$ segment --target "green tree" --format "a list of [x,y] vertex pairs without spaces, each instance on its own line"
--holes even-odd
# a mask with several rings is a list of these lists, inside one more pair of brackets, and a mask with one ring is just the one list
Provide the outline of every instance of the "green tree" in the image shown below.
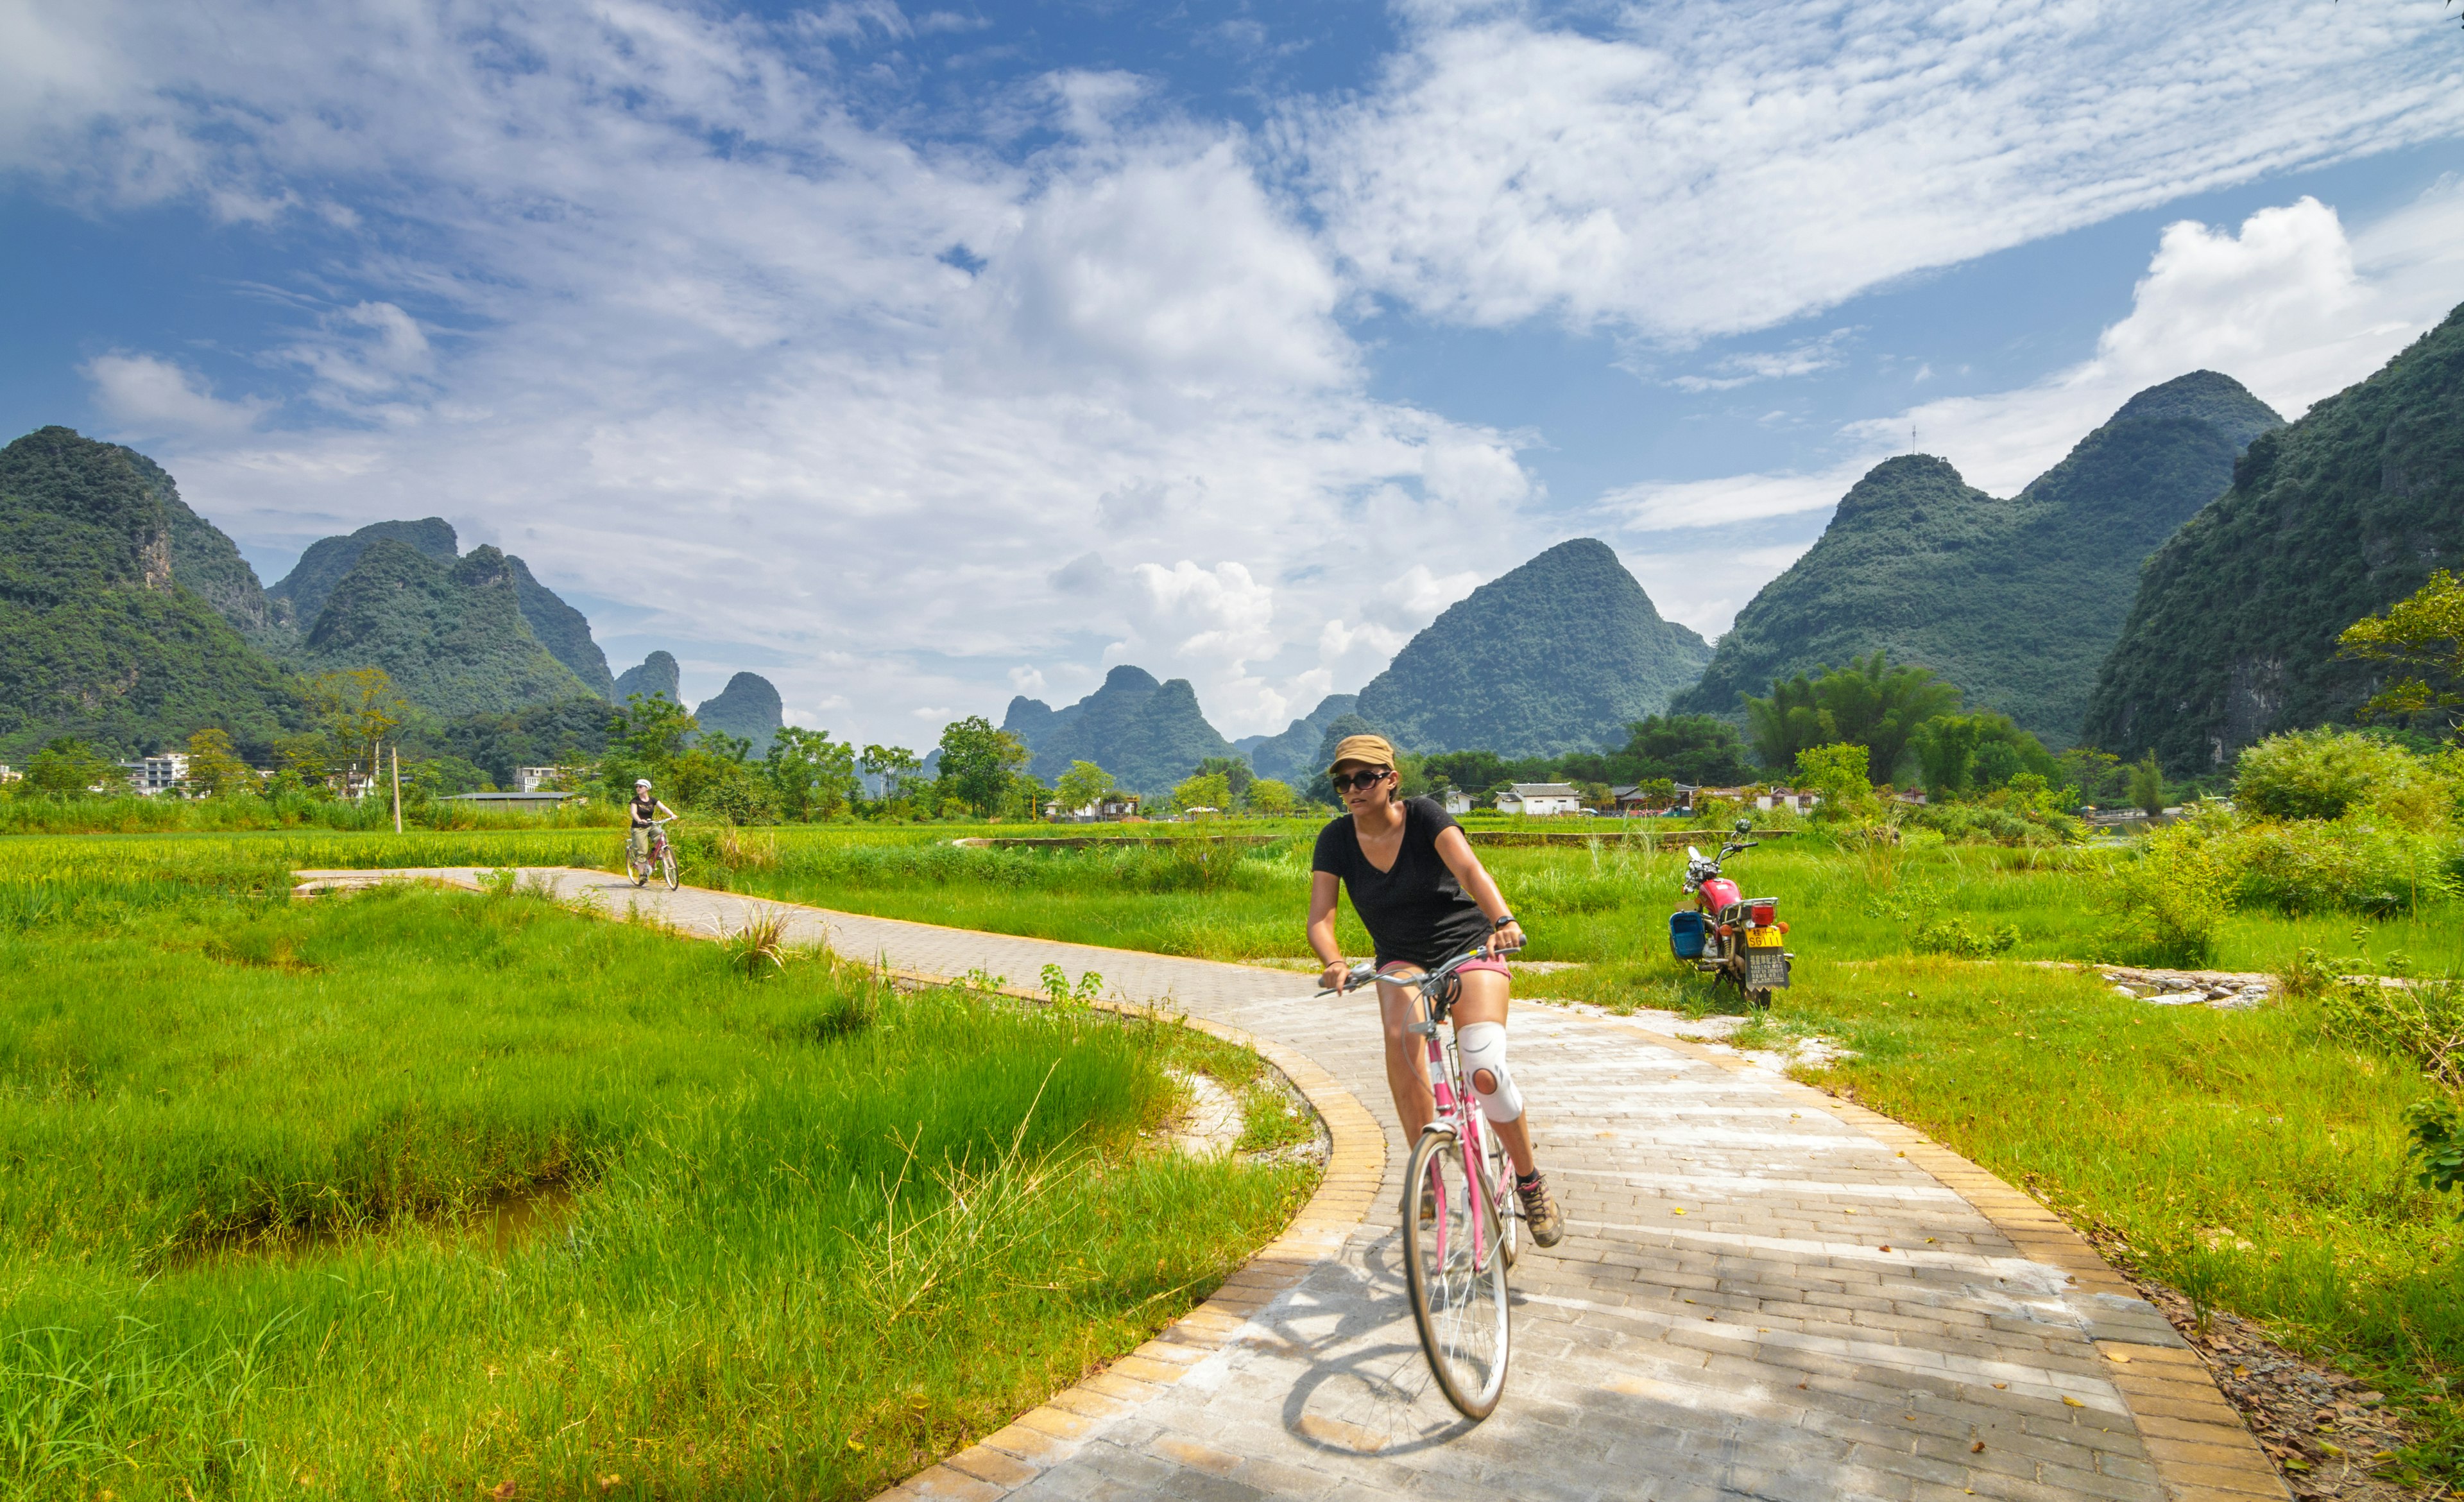
[[98,788],[106,793],[125,789],[127,776],[121,768],[75,738],[55,739],[33,756],[24,773],[25,786],[29,791],[58,796],[80,796]]
[[[1748,746],[1735,725],[1710,715],[1663,715],[1628,724],[1629,742],[1609,759],[1612,780],[1638,784],[1659,779],[1699,786],[1734,786],[1749,781]],[[1463,786],[1486,786],[1493,779],[1463,782]]]
[[2166,806],[2167,790],[2166,782],[2154,752],[2150,750],[2140,762],[2132,766],[2129,782],[2129,795],[2132,805],[2150,817],[2162,814]]
[[1228,810],[1245,800],[1248,791],[1255,780],[1255,774],[1246,757],[1210,757],[1201,760],[1193,775],[1221,775],[1225,779],[1228,789],[1228,801],[1220,806]]
[[1871,753],[1866,746],[1846,742],[1806,748],[1797,754],[1794,773],[1799,785],[1819,794],[1821,812],[1837,817],[1846,817],[1870,811],[1877,804],[1869,770]]
[[699,724],[692,715],[664,696],[634,694],[610,718],[607,729],[608,750],[601,765],[607,797],[617,800],[630,798],[632,781],[647,776],[656,783],[667,783],[671,766],[683,756]]
[[859,785],[855,749],[851,743],[834,740],[826,732],[788,726],[776,731],[763,767],[781,816],[805,821],[834,814],[848,804]]
[[1746,699],[1750,737],[1765,764],[1778,771],[1794,765],[1798,753],[1810,747],[1846,742],[1868,748],[1873,774],[1889,781],[1920,724],[1957,710],[1962,696],[1956,687],[1937,680],[1930,670],[1910,665],[1890,667],[1884,652],[1879,651],[1841,669],[1824,668],[1812,680],[1800,674],[1792,680],[1774,683],[1771,699]]
[[2035,737],[1999,713],[1985,711],[1969,715],[1940,715],[1920,724],[1908,743],[1921,768],[1926,789],[1938,800],[2000,788],[2021,774],[2033,774],[2050,784],[2060,771],[2052,756]]
[[[2393,665],[2408,674],[2365,703],[2362,718],[2409,718],[2464,706],[2464,584],[2447,569],[2435,571],[2421,588],[2382,614],[2369,615],[2348,627],[2339,637],[2340,652],[2346,657]],[[2445,715],[2446,728],[2452,734],[2458,724],[2454,716]]]
[[1115,786],[1112,775],[1095,762],[1074,760],[1067,770],[1058,779],[1055,791],[1061,810],[1067,814],[1074,814],[1097,805]]
[[1015,735],[998,729],[981,716],[970,716],[945,727],[939,742],[939,780],[945,802],[953,799],[980,815],[989,815],[1000,806],[1014,773],[1027,765],[1032,756]]
[[1433,754],[1423,761],[1422,771],[1432,782],[1460,788],[1480,789],[1512,780],[1509,762],[1491,750],[1474,749]]
[[306,697],[312,719],[328,743],[331,764],[327,770],[374,776],[382,743],[402,724],[409,711],[385,670],[374,667],[320,674],[307,681]]
[[1177,784],[1173,791],[1174,805],[1180,809],[1208,808],[1220,811],[1228,810],[1231,801],[1229,780],[1225,774],[1217,772],[1195,775]]
[[2057,784],[2066,784],[2076,788],[2083,802],[2101,806],[2123,795],[2126,785],[2126,778],[2118,756],[2093,747],[2078,746],[2062,753],[2057,759],[2057,775],[2053,781]]
[[1252,783],[1248,791],[1250,809],[1264,816],[1278,818],[1288,815],[1297,804],[1296,794],[1288,784],[1279,780],[1261,779]]
[[256,793],[261,783],[252,768],[236,755],[230,734],[222,729],[209,727],[193,732],[187,740],[188,795],[195,797],[221,797]]
[[908,785],[921,769],[921,760],[915,753],[905,747],[869,744],[862,749],[858,764],[862,773],[876,779],[882,804],[898,803],[906,793]]

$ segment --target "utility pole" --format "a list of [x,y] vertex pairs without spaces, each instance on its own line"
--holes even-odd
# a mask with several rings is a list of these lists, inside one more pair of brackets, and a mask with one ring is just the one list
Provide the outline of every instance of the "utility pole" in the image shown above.
[[399,749],[397,744],[391,748],[392,755],[391,762],[392,804],[394,832],[398,835],[403,832],[402,823],[399,757]]

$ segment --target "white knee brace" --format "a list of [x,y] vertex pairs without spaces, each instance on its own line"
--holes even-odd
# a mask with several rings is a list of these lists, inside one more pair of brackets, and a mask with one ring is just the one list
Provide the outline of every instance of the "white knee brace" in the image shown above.
[[[1485,1115],[1493,1123],[1508,1123],[1521,1117],[1525,1106],[1507,1068],[1507,1027],[1498,1022],[1466,1023],[1457,1029],[1457,1048],[1464,1074],[1471,1081]],[[1480,1092],[1477,1079],[1484,1070],[1493,1078],[1495,1090]]]

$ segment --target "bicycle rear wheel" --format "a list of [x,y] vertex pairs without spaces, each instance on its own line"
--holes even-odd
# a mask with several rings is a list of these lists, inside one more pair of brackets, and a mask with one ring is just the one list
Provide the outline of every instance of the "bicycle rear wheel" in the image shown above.
[[[1479,1193],[1480,1213],[1476,1226],[1472,1208],[1476,1193],[1462,1142],[1451,1131],[1433,1131],[1422,1134],[1409,1160],[1402,1229],[1405,1269],[1411,1304],[1424,1352],[1444,1395],[1466,1418],[1483,1419],[1493,1409],[1503,1389],[1510,1349],[1510,1321],[1505,1252],[1497,1205],[1485,1193]],[[1435,1214],[1424,1224],[1420,1206],[1433,1197]]]

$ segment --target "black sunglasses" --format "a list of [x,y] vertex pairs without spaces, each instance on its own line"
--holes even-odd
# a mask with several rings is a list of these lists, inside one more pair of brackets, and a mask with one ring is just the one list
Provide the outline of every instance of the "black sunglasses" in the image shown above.
[[1375,786],[1392,772],[1392,768],[1380,768],[1362,771],[1349,777],[1339,774],[1331,775],[1331,785],[1339,794],[1356,790],[1365,791]]

